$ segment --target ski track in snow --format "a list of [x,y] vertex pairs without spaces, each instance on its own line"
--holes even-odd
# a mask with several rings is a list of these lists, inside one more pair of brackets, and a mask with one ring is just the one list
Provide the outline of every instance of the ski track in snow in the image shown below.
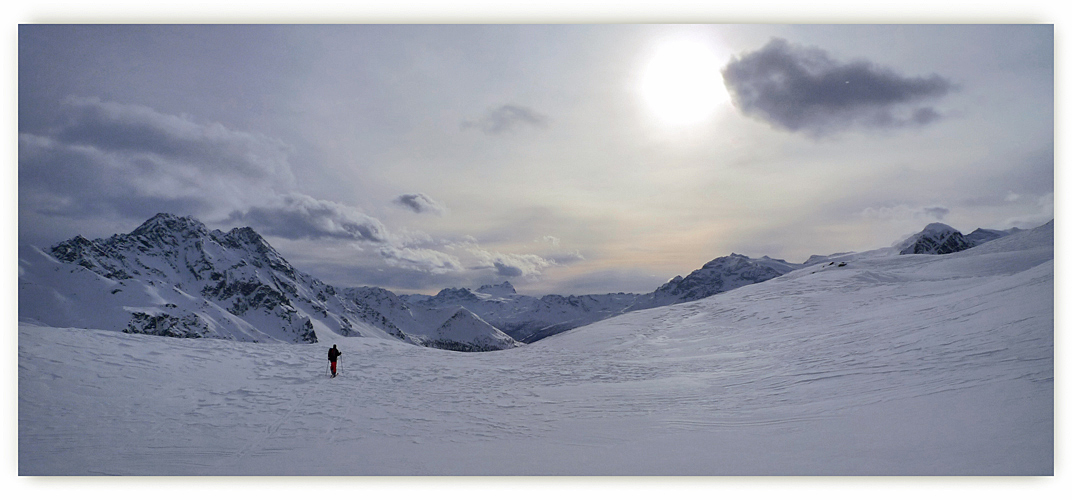
[[[510,351],[462,353],[421,348],[383,339],[330,337],[315,345],[264,344],[166,338],[19,324],[19,470],[22,475],[479,474],[1053,474],[1053,266],[1051,245],[987,253],[986,246],[949,256],[910,256],[857,261],[843,268],[809,268],[699,301],[622,315]],[[327,379],[326,349],[335,342],[343,352],[339,378]]]

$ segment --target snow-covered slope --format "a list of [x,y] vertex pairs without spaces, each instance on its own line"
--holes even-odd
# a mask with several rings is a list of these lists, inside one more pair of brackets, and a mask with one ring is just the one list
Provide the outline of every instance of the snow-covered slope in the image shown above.
[[343,353],[339,378],[327,379],[324,344],[242,343],[172,338],[19,324],[19,474],[25,475],[77,474],[223,475],[812,475],[1051,475],[1054,471],[1054,271],[1052,223],[953,254],[860,256],[815,264],[763,282],[691,302],[627,313],[516,349],[476,354],[424,349],[385,339],[324,335],[324,343],[338,343]]
[[729,256],[717,258],[685,277],[677,276],[640,301],[632,309],[639,309],[698,300],[709,296],[771,279],[801,267],[799,264],[792,264],[782,260],[769,258],[765,256],[759,259],[752,259],[746,256],[734,253]]
[[499,331],[474,323],[475,331],[437,330],[442,322],[423,329],[407,323],[405,330],[367,303],[339,294],[335,288],[294,268],[251,228],[237,228],[226,233],[208,228],[191,218],[160,213],[130,233],[92,241],[79,236],[44,251],[28,246],[20,248],[20,319],[50,326],[93,328],[166,336],[315,343],[322,334],[387,338],[422,345],[448,345],[465,349],[507,348],[517,346]]
[[1021,229],[1015,227],[1008,230],[997,230],[978,228],[974,231],[966,235],[965,238],[970,242],[972,246],[977,246],[992,240],[1021,232]]

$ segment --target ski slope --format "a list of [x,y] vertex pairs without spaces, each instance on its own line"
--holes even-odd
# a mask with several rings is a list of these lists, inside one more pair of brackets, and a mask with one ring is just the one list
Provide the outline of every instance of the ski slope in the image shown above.
[[[862,255],[809,266],[774,279],[693,302],[629,313],[514,349],[479,354],[429,349],[378,338],[325,337],[315,345],[172,338],[19,324],[19,475],[1043,475],[1054,473],[1054,305],[1053,223],[949,255]],[[343,351],[340,377],[328,380],[326,350],[334,343]]]

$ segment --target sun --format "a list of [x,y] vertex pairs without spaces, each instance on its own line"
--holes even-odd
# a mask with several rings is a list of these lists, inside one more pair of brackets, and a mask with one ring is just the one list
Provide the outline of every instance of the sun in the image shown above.
[[648,107],[661,122],[671,125],[687,125],[704,121],[722,104],[729,100],[719,69],[723,62],[711,47],[698,41],[677,40],[664,43],[658,47],[644,71],[641,81],[640,92]]

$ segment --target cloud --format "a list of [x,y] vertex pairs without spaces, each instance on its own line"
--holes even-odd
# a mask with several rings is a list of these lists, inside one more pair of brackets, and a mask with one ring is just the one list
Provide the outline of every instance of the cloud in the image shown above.
[[476,258],[476,264],[470,267],[475,270],[486,269],[494,269],[497,275],[508,278],[523,277],[532,277],[540,275],[543,269],[556,265],[554,261],[532,254],[507,254],[486,250],[471,242],[451,245],[455,248],[461,248],[467,251]]
[[317,239],[326,238],[381,243],[387,243],[389,236],[388,231],[380,221],[348,206],[330,201],[316,199],[300,193],[289,193],[263,206],[255,206],[243,211],[236,211],[231,214],[231,222],[248,224],[259,231],[289,239]]
[[[19,134],[20,210],[83,218],[96,215],[119,215],[142,219],[164,210],[205,217],[220,216],[288,188],[294,181],[288,158],[289,148],[281,142],[262,135],[235,131],[219,124],[200,124],[188,117],[164,114],[144,106],[121,104],[98,99],[71,97],[62,102],[60,107],[61,121],[46,134]],[[40,202],[46,199],[63,200],[58,206]]]
[[941,119],[940,113],[931,107],[912,107],[920,101],[942,97],[954,88],[951,82],[937,75],[925,77],[903,77],[891,69],[861,60],[845,63],[834,60],[824,50],[793,45],[782,39],[775,38],[757,51],[734,57],[722,71],[724,82],[736,105],[742,113],[791,131],[805,131],[817,136],[856,125],[875,128],[885,128],[926,125]]
[[893,206],[871,207],[866,208],[862,212],[863,217],[870,219],[879,220],[917,223],[930,222],[936,220],[943,220],[951,211],[950,209],[942,206],[923,207],[901,204]]
[[97,98],[68,97],[63,103],[67,111],[67,121],[54,135],[55,139],[64,144],[89,146],[102,151],[132,155],[150,154],[187,164],[205,173],[216,175],[224,173],[257,179],[266,177],[287,182],[294,180],[287,158],[289,147],[279,141],[263,135],[232,130],[218,123],[198,124],[188,117],[164,114],[145,106],[107,102]]
[[465,270],[463,266],[457,257],[433,249],[423,248],[414,248],[391,246],[384,246],[379,249],[380,254],[391,266],[402,268],[439,274]]
[[403,194],[391,201],[416,213],[433,213],[438,215],[442,215],[446,213],[446,208],[423,193],[417,193],[413,194]]
[[554,236],[547,235],[537,239],[536,242],[543,242],[548,244],[555,248],[559,247],[560,243],[560,239]]
[[102,101],[98,98],[68,98],[62,102],[63,123],[45,135],[19,134],[20,210],[63,215],[122,215],[141,220],[160,211],[188,214],[207,219],[228,218],[231,223],[243,223],[265,233],[292,239],[330,238],[381,243],[390,236],[381,222],[351,207],[291,191],[294,179],[288,159],[289,148],[280,141],[258,134],[232,130],[218,123],[201,124],[187,116],[169,115],[145,106]]
[[[19,134],[19,221],[112,221],[104,226],[113,228],[117,216],[139,222],[158,212],[179,213],[226,226],[250,226],[262,234],[298,244],[305,254],[323,254],[325,247],[369,269],[391,269],[404,274],[414,283],[433,283],[414,276],[451,276],[458,281],[491,272],[504,277],[533,277],[557,262],[540,256],[491,252],[479,248],[474,240],[453,244],[436,241],[428,235],[401,229],[395,234],[380,221],[351,206],[297,192],[289,158],[290,148],[271,137],[235,130],[216,123],[201,123],[188,116],[166,114],[145,106],[108,102],[93,98],[68,98],[59,108],[61,119],[48,132]],[[516,124],[543,124],[543,117],[521,108],[503,107],[483,124],[488,131],[507,130]],[[447,209],[424,193],[399,195],[393,202],[417,213],[445,213]],[[299,242],[317,242],[310,247]]]
[[943,218],[950,213],[950,209],[943,207],[938,206],[934,207],[928,207],[923,209],[923,213],[939,221],[944,219]]
[[559,265],[565,265],[586,260],[586,258],[581,254],[579,250],[573,250],[563,253],[554,254],[548,256],[547,259],[552,262]]
[[487,111],[484,115],[474,121],[464,121],[461,125],[461,129],[477,129],[488,135],[496,135],[513,130],[519,126],[528,126],[542,128],[547,126],[549,120],[546,116],[526,107],[508,104]]

